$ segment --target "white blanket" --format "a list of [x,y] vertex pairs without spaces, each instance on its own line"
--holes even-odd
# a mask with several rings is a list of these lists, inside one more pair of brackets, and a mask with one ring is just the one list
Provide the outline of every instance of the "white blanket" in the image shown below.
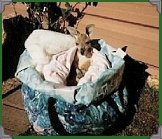
[[[71,65],[74,59],[74,56],[76,52],[77,47],[73,47],[66,51],[65,51],[53,56],[52,59],[49,64],[45,65],[43,69],[43,72],[45,80],[51,82],[59,84],[62,86],[66,85],[66,79],[70,71]],[[90,82],[95,82],[98,77],[107,69],[110,68],[109,62],[108,61],[105,56],[103,56],[100,52],[95,49],[93,49],[93,54],[91,60],[91,64],[88,70],[85,74],[85,76],[80,79],[78,83],[78,85],[82,85],[83,83]]]
[[62,86],[66,85],[66,79],[70,71],[71,65],[73,61],[77,48],[78,47],[73,47],[69,49],[69,50],[61,52],[61,53],[54,55],[53,55],[52,59],[49,64],[45,65],[43,69],[43,72],[45,80],[51,82],[62,85],[64,85]]

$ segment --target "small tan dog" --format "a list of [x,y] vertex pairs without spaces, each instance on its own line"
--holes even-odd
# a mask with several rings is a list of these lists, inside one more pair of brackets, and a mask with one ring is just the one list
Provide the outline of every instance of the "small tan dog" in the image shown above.
[[84,76],[85,72],[87,72],[90,65],[90,61],[92,56],[93,50],[92,46],[90,40],[91,42],[90,36],[91,36],[93,32],[94,26],[95,25],[91,24],[86,26],[86,33],[84,34],[82,34],[79,32],[74,28],[69,27],[67,28],[71,35],[76,38],[76,44],[77,48],[78,48],[74,58],[74,60],[71,67],[71,70],[67,79],[67,85],[77,85],[78,80]]

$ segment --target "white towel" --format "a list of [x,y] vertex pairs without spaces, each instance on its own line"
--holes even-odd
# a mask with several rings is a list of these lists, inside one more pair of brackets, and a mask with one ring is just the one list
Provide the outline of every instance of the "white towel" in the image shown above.
[[[62,86],[62,85],[66,85],[66,79],[70,71],[71,65],[74,59],[75,54],[77,49],[76,47],[73,47],[66,51],[64,51],[58,54],[53,56],[52,59],[49,64],[45,65],[43,69],[43,72],[45,80],[51,82],[59,84]],[[82,85],[83,83],[90,82],[95,82],[100,75],[107,69],[110,68],[109,65],[109,64],[105,56],[104,56],[98,51],[94,49],[93,50],[93,54],[91,60],[91,64],[88,70],[83,77],[79,80],[78,85]]]
[[53,56],[49,64],[45,65],[43,68],[43,72],[45,80],[51,82],[56,83],[61,85],[65,85],[66,81],[66,79],[70,71],[71,65],[74,59],[75,53],[76,53],[77,47],[73,47],[69,49],[69,50],[61,52],[61,53],[54,55]]

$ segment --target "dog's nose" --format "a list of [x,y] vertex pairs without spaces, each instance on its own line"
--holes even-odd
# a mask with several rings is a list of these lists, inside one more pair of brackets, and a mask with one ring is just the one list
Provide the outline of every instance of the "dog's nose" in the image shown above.
[[84,54],[84,49],[80,49],[81,56],[82,55]]

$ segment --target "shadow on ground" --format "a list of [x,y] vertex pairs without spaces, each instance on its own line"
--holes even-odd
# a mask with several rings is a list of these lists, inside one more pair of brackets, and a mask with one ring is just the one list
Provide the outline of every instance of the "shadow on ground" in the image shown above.
[[141,63],[132,58],[128,55],[126,55],[125,60],[125,68],[123,78],[123,86],[125,85],[127,89],[128,93],[128,107],[125,114],[124,115],[120,115],[120,117],[113,126],[108,129],[108,130],[104,132],[104,135],[114,135],[120,132],[126,128],[126,127],[132,123],[133,119],[134,116],[137,111],[138,107],[138,102],[140,98],[140,95],[144,88],[146,83],[146,80],[149,74],[146,71],[146,69],[149,67],[143,63]]
[[3,20],[3,26],[6,37],[4,38],[4,42],[2,45],[2,67],[3,65],[2,72],[3,72],[2,77],[3,82],[9,78],[15,77],[14,76],[18,63],[18,62],[20,55],[24,50],[24,43],[29,34],[33,31],[34,28],[36,28],[32,22],[32,21],[27,18],[25,18],[20,15],[12,18],[6,19]]

